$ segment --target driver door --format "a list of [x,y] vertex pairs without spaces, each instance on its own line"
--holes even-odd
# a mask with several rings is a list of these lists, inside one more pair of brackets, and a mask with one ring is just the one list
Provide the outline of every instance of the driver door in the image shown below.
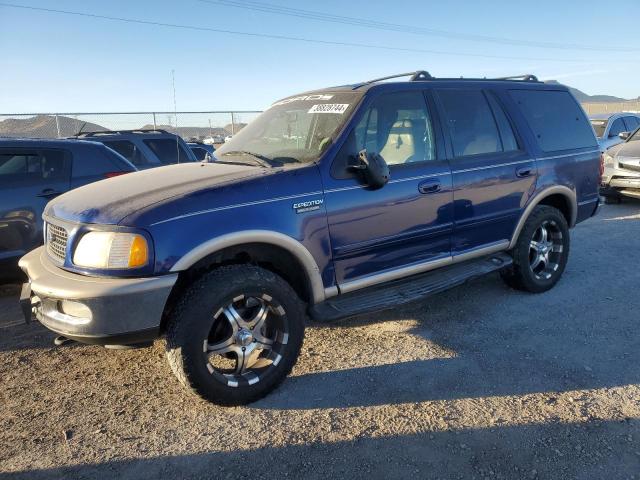
[[[450,239],[453,225],[453,199],[451,173],[444,151],[440,127],[434,117],[431,99],[421,89],[379,94],[364,110],[333,162],[330,177],[325,179],[325,202],[331,239],[331,246],[337,283],[343,292],[429,269],[450,260],[451,251]],[[349,167],[363,148],[372,153],[379,153],[390,167],[390,180],[384,187],[375,190],[368,188]]]

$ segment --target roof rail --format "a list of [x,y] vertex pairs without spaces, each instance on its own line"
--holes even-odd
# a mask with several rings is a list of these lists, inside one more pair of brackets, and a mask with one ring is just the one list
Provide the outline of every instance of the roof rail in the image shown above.
[[129,133],[148,133],[171,134],[165,130],[161,129],[134,129],[130,130],[111,130],[95,131],[83,132],[76,136],[79,137],[90,137],[102,135],[124,134]]
[[[368,85],[386,80],[410,76],[409,81],[418,81],[439,80],[439,78],[434,77],[426,71],[417,71],[413,72],[403,73],[378,78],[357,84],[353,86],[354,90],[366,85]],[[532,74],[522,74],[524,75],[519,75],[494,78],[454,78],[449,79],[447,78],[443,78],[440,80],[487,80],[512,81],[514,80],[530,82],[539,82],[538,78]]]
[[424,71],[414,71],[416,72],[411,72],[392,75],[378,78],[363,82],[354,86],[354,90],[362,86],[367,85],[378,82],[391,79],[404,77],[409,76],[409,81],[419,81],[430,80],[435,79],[428,72]]
[[524,75],[519,75],[503,77],[495,78],[492,80],[518,80],[532,82],[539,82],[538,78],[535,75],[531,74],[522,74]]

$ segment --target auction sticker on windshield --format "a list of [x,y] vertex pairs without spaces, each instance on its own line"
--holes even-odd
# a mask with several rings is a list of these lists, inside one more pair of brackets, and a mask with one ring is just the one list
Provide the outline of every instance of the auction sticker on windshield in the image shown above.
[[330,113],[343,114],[348,108],[350,104],[314,104],[308,111],[308,113]]

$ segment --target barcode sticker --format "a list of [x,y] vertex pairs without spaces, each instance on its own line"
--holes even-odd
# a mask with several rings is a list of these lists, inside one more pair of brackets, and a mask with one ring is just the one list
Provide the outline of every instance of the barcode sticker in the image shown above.
[[308,113],[328,113],[343,114],[348,108],[350,104],[315,104],[309,109]]

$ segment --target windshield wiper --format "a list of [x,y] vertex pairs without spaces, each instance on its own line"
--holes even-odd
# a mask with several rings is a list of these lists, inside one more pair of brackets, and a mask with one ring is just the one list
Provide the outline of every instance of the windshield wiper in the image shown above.
[[265,167],[269,168],[273,166],[272,159],[263,155],[252,152],[239,150],[237,151],[225,152],[220,156],[235,155],[247,155],[253,157],[259,165]]

